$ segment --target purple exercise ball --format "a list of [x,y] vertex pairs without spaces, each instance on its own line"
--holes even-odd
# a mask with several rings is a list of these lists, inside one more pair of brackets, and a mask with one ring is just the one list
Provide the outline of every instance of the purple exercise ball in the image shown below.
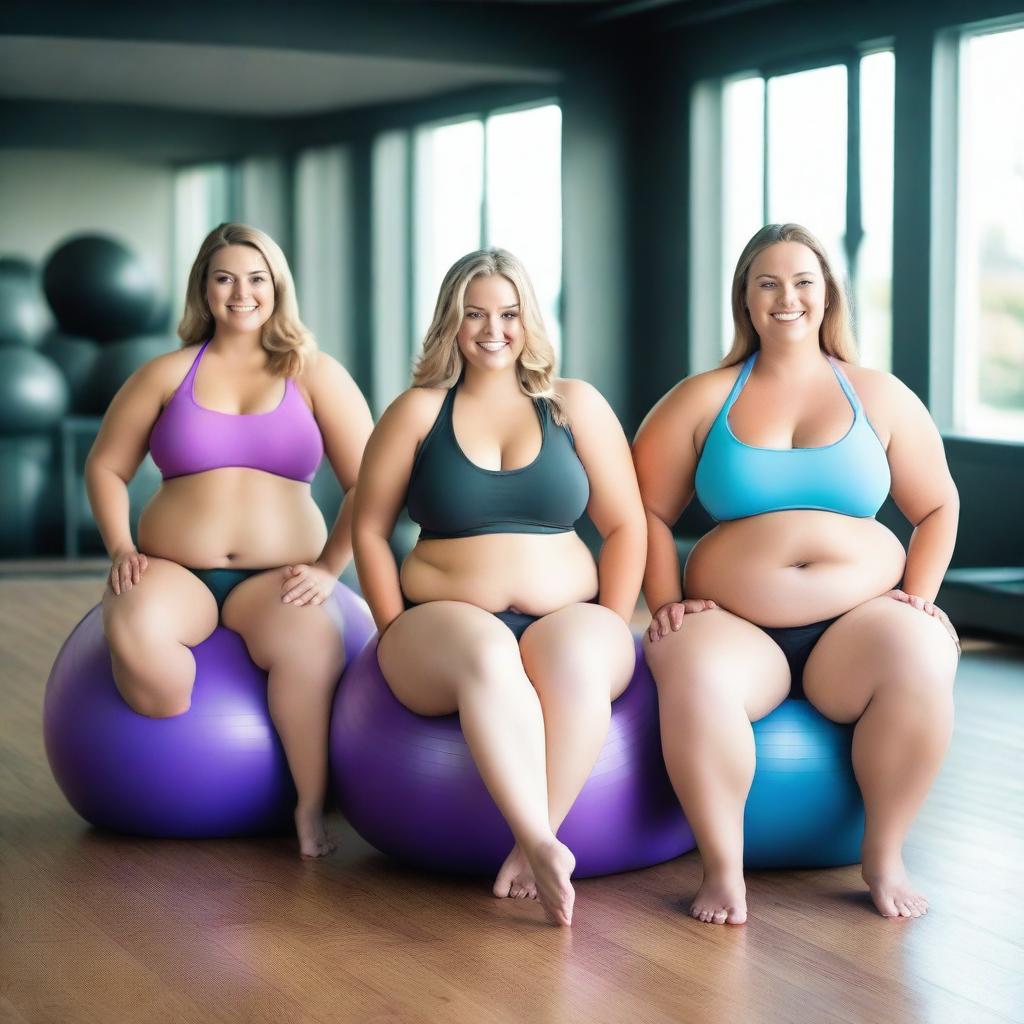
[[[296,796],[286,759],[268,710],[265,673],[253,664],[239,635],[221,626],[195,649],[196,677],[190,710],[180,717],[148,719],[129,708],[115,687],[99,605],[84,617],[60,650],[47,683],[43,715],[46,752],[57,783],[74,809],[91,824],[128,834],[183,838],[219,837],[277,832],[290,827]],[[339,582],[325,608],[343,628],[347,666],[373,633],[373,625],[364,602]]]
[[[331,775],[341,810],[356,830],[370,843],[385,854],[431,869],[469,873],[495,873],[513,845],[513,836],[483,784],[461,731],[457,715],[424,718],[409,711],[394,697],[378,666],[375,641],[368,643],[344,677],[335,697],[330,736]],[[609,733],[590,776],[557,835],[577,856],[576,877],[604,875],[644,867],[675,858],[696,845],[667,777],[661,755],[656,688],[637,643],[636,671],[626,691],[613,704]]]

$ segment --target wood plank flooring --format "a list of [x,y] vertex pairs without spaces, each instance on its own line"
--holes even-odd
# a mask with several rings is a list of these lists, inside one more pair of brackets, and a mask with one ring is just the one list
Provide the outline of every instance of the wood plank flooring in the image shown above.
[[387,861],[336,819],[343,849],[327,861],[302,863],[289,839],[186,842],[133,839],[95,831],[75,816],[53,782],[44,756],[40,722],[44,681],[59,644],[100,593],[99,577],[21,578],[0,575],[0,1022],[74,1024],[197,1022],[413,1022],[655,1024],[710,1022],[821,1024],[983,1024],[1024,1020],[1024,757],[1024,650],[968,642],[958,682],[956,731],[950,755],[908,844],[908,865],[933,902],[928,917],[914,922],[885,922],[873,912],[855,868],[750,874],[750,922],[743,928],[702,927],[684,913],[700,874],[695,854],[647,871],[580,882],[572,931],[547,927],[537,905],[490,899],[487,880],[428,875]]

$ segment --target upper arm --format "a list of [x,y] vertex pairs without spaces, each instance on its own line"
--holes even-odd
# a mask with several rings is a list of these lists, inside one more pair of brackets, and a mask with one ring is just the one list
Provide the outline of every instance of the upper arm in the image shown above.
[[673,526],[693,496],[695,472],[698,458],[695,437],[701,406],[696,379],[687,379],[678,384],[656,404],[641,425],[633,443],[633,457],[644,507],[669,526]]
[[114,396],[103,418],[100,429],[88,457],[88,463],[112,471],[126,482],[131,479],[147,452],[150,433],[161,412],[164,403],[178,382],[175,375],[181,360],[179,352],[150,361],[131,375]]
[[577,453],[586,471],[590,486],[588,514],[603,537],[620,527],[630,525],[644,526],[643,508],[628,444],[618,418],[602,395],[592,386],[582,381],[568,380],[559,383],[559,391],[564,400]]
[[958,502],[957,491],[949,471],[941,437],[925,406],[911,390],[895,378],[889,378],[890,384],[885,393],[885,405],[890,427],[890,439],[887,452],[892,480],[891,494],[900,510],[915,527],[929,514],[945,504]]
[[345,368],[328,354],[319,353],[307,383],[313,407],[313,413],[324,440],[325,453],[343,489],[347,492],[356,484],[365,447],[373,428],[372,417],[367,403],[361,391]]
[[434,391],[412,387],[392,402],[373,430],[367,443],[360,472],[356,497],[355,516],[355,529],[366,528],[385,536],[389,535],[405,501],[417,448],[438,413],[441,400]]

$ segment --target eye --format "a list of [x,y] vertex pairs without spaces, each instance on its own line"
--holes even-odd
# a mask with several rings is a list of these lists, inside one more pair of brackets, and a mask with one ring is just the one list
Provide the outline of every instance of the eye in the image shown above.
[[798,282],[798,285],[812,285],[813,283],[812,281],[808,280],[802,280]]
[[224,284],[230,282],[230,277],[224,275],[216,276],[215,281],[220,284]]
[[483,315],[478,311],[472,310],[474,311],[466,311],[466,317],[472,319],[478,319]]
[[258,275],[251,278],[252,283],[256,284],[260,284],[265,282],[266,280],[265,276],[261,275]]
[[775,283],[771,281],[765,281],[760,284],[760,287],[764,289],[771,288],[775,287]]
[[513,319],[519,316],[518,312],[514,311],[507,311],[503,313],[503,317],[509,319]]

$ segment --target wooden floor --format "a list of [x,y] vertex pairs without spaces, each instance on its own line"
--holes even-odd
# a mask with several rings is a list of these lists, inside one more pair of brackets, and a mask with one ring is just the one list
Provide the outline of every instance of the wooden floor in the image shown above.
[[744,928],[709,927],[690,920],[683,909],[700,876],[694,853],[655,869],[580,883],[572,931],[546,926],[538,905],[492,900],[485,881],[428,875],[397,866],[371,850],[338,820],[344,849],[329,860],[303,864],[288,840],[187,842],[140,840],[95,832],[74,815],[52,781],[43,752],[39,714],[47,671],[62,639],[99,594],[98,578],[7,578],[0,587],[0,1022],[288,1022],[631,1022],[733,1022],[978,1024],[1024,1020],[1024,786],[1024,651],[968,643],[957,688],[958,720],[951,754],[907,846],[910,869],[932,900],[932,913],[917,922],[885,922],[872,911],[855,868],[750,875],[751,920]]

